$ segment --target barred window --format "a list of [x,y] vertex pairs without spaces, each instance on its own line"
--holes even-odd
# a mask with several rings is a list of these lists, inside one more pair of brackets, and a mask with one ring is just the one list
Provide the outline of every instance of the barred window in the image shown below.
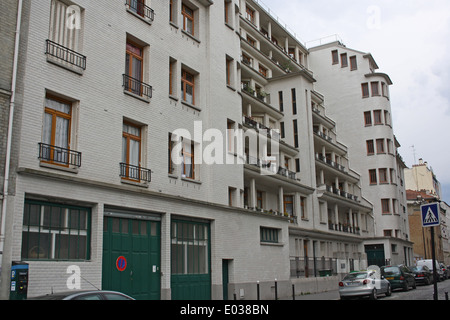
[[57,204],[26,200],[24,208],[22,243],[22,258],[29,260],[86,260],[90,259],[90,225],[91,213],[90,208],[79,207]]
[[279,243],[279,229],[269,228],[265,227],[261,227],[260,230],[260,240],[261,242],[270,243]]

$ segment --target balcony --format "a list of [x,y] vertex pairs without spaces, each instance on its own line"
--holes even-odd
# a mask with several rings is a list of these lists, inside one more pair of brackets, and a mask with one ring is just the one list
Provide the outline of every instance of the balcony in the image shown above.
[[343,166],[337,163],[336,162],[326,158],[326,157],[319,153],[316,153],[316,159],[321,161],[334,168],[344,173],[347,173],[346,168]]
[[246,164],[254,166],[266,171],[265,175],[278,175],[289,179],[297,182],[297,178],[296,173],[282,167],[277,168],[276,163],[272,163],[271,161],[262,160],[258,158],[247,155],[246,156]]
[[149,85],[137,79],[131,77],[125,74],[123,74],[123,83],[124,91],[140,97],[142,97],[147,100],[151,99],[152,97],[152,86]]
[[141,17],[145,20],[152,22],[154,19],[154,14],[155,16],[154,10],[146,5],[145,5],[143,0],[127,0],[126,3],[127,9],[133,13]]
[[[80,73],[86,69],[86,57],[79,53],[50,40],[46,39],[46,53],[49,62],[52,62],[73,71]],[[81,70],[75,70],[79,68]]]
[[124,163],[120,163],[120,177],[124,179],[136,182],[140,182],[147,183],[151,182],[151,170],[128,164]]
[[69,167],[67,166],[81,167],[81,153],[79,152],[60,147],[50,145],[42,143],[39,143],[39,160],[47,163]]
[[342,197],[346,199],[358,202],[358,196],[354,195],[344,191],[332,186],[328,185],[326,185],[326,191]]

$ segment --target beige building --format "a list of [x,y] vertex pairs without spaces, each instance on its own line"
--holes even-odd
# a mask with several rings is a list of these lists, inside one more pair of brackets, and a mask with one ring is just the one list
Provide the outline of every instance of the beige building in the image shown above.
[[419,164],[415,164],[410,168],[406,168],[404,171],[406,187],[407,190],[411,190],[420,191],[425,190],[439,199],[441,199],[441,185],[433,171],[426,161],[424,163],[423,159],[419,159]]

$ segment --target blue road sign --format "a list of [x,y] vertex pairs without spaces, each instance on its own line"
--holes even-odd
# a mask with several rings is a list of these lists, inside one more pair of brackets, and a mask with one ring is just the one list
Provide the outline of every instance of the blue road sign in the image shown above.
[[432,203],[430,204],[422,205],[421,208],[422,223],[423,227],[430,227],[439,226],[440,224],[439,211],[439,203]]

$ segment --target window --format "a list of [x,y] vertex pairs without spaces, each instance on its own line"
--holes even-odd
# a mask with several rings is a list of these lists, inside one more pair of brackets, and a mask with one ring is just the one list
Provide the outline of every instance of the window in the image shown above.
[[379,90],[379,82],[371,82],[371,86],[372,96],[378,96],[380,95]]
[[282,139],[286,138],[285,137],[285,127],[284,122],[280,122],[280,134]]
[[69,149],[70,143],[71,123],[72,119],[72,106],[70,102],[48,95],[46,96],[45,103],[45,109],[42,144],[40,146],[40,159],[44,162],[65,166],[81,164],[81,155],[78,155],[78,157],[74,158]]
[[183,4],[182,6],[183,26],[183,30],[189,34],[193,36],[194,34],[194,11],[190,8]]
[[255,10],[254,10],[248,6],[246,8],[246,16],[245,14],[246,19],[253,23],[254,25],[255,23]]
[[283,93],[283,91],[279,91],[278,93],[279,99],[279,108],[280,112],[283,112],[284,110]]
[[224,0],[224,20],[226,24],[230,25],[232,24],[231,17],[233,12],[232,9],[232,1],[230,0]]
[[171,225],[171,273],[174,275],[179,274],[209,274],[210,246],[209,234],[210,232],[209,224],[200,222],[190,221],[172,220]]
[[23,221],[22,238],[22,258],[28,260],[61,260],[82,261],[90,259],[90,225],[91,213],[90,208],[78,207],[59,204],[47,203],[29,200],[25,200]]
[[172,158],[172,152],[174,151],[175,143],[172,138],[172,133],[169,133],[168,136],[168,173],[170,174],[174,174],[175,172],[175,164]]
[[294,212],[294,205],[293,196],[291,195],[284,195],[283,203],[284,207],[283,210],[284,213],[290,215],[288,216],[293,216]]
[[151,99],[152,87],[147,84],[143,83],[143,70],[144,50],[143,46],[141,46],[131,41],[127,40],[126,47],[126,51],[125,72],[123,82],[123,86],[125,90],[139,96],[144,96]]
[[48,60],[62,66],[66,67],[80,74],[86,67],[86,57],[78,53],[82,44],[81,37],[82,21],[81,10],[79,6],[65,4],[64,2],[57,0],[51,0],[50,19],[49,38],[47,41],[47,45],[46,52]]
[[390,213],[390,199],[381,199],[382,211],[382,213]]
[[259,73],[265,77],[267,77],[268,73],[268,69],[263,66],[260,63],[259,65]]
[[176,96],[176,76],[177,61],[172,58],[170,58],[169,61],[169,95],[174,96]]
[[366,141],[367,147],[367,155],[373,155],[375,153],[374,142],[373,140],[368,140]]
[[121,174],[122,179],[137,181],[141,181],[141,170],[140,166],[141,162],[141,127],[134,124],[128,122],[124,122],[123,125],[122,151]]
[[182,87],[182,100],[190,104],[195,105],[195,79],[193,74],[185,70],[182,70],[181,89]]
[[382,124],[382,115],[381,110],[374,110],[374,121],[375,125],[379,125]]
[[263,209],[263,192],[261,191],[257,191],[257,197],[256,201],[257,203],[257,208],[262,209]]
[[369,87],[368,83],[363,83],[362,86],[362,97],[364,98],[368,98],[369,96]]
[[388,183],[387,169],[385,168],[381,168],[383,169],[379,169],[380,184],[381,183]]
[[296,170],[297,173],[301,172],[300,165],[300,160],[298,157],[296,160],[295,158]]
[[333,50],[332,53],[332,62],[333,66],[334,64],[338,64],[339,62],[339,57],[338,50]]
[[233,206],[235,195],[236,197],[236,190],[237,192],[236,188],[230,187],[228,187],[228,204],[229,206]]
[[369,170],[369,176],[370,184],[372,185],[377,184],[377,173],[376,169],[373,169]]
[[298,130],[297,120],[293,120],[293,124],[294,140],[294,147],[297,148],[299,147]]
[[182,176],[186,178],[193,179],[193,181],[196,177],[195,166],[195,146],[194,142],[187,140],[183,140],[182,149]]
[[343,53],[342,55],[341,53],[341,66],[342,68],[347,67],[348,67],[348,62],[347,53]]
[[376,142],[377,148],[377,152],[378,154],[383,153],[385,153],[385,148],[384,139],[377,139]]
[[175,22],[175,15],[176,17],[175,10],[175,5],[174,0],[169,0],[169,21],[171,22]]
[[292,109],[293,115],[296,115],[297,113],[296,96],[296,89],[294,88],[291,89],[292,97]]
[[226,84],[231,87],[235,87],[233,86],[234,82],[234,61],[231,57],[227,56],[226,57]]
[[153,21],[154,17],[154,10],[149,7],[145,4],[145,0],[126,0],[126,4],[129,10],[144,18],[148,19],[149,21]]
[[278,243],[279,241],[279,229],[269,228],[265,227],[261,227],[260,230],[260,240],[261,242],[272,243]]
[[307,219],[306,202],[306,198],[304,197],[300,197],[300,202],[301,218],[303,219]]
[[372,118],[371,113],[369,110],[368,112],[364,112],[364,116],[365,126],[371,126],[372,124]]
[[351,71],[359,69],[357,67],[357,58],[356,56],[352,56],[351,58],[350,56],[350,69]]

